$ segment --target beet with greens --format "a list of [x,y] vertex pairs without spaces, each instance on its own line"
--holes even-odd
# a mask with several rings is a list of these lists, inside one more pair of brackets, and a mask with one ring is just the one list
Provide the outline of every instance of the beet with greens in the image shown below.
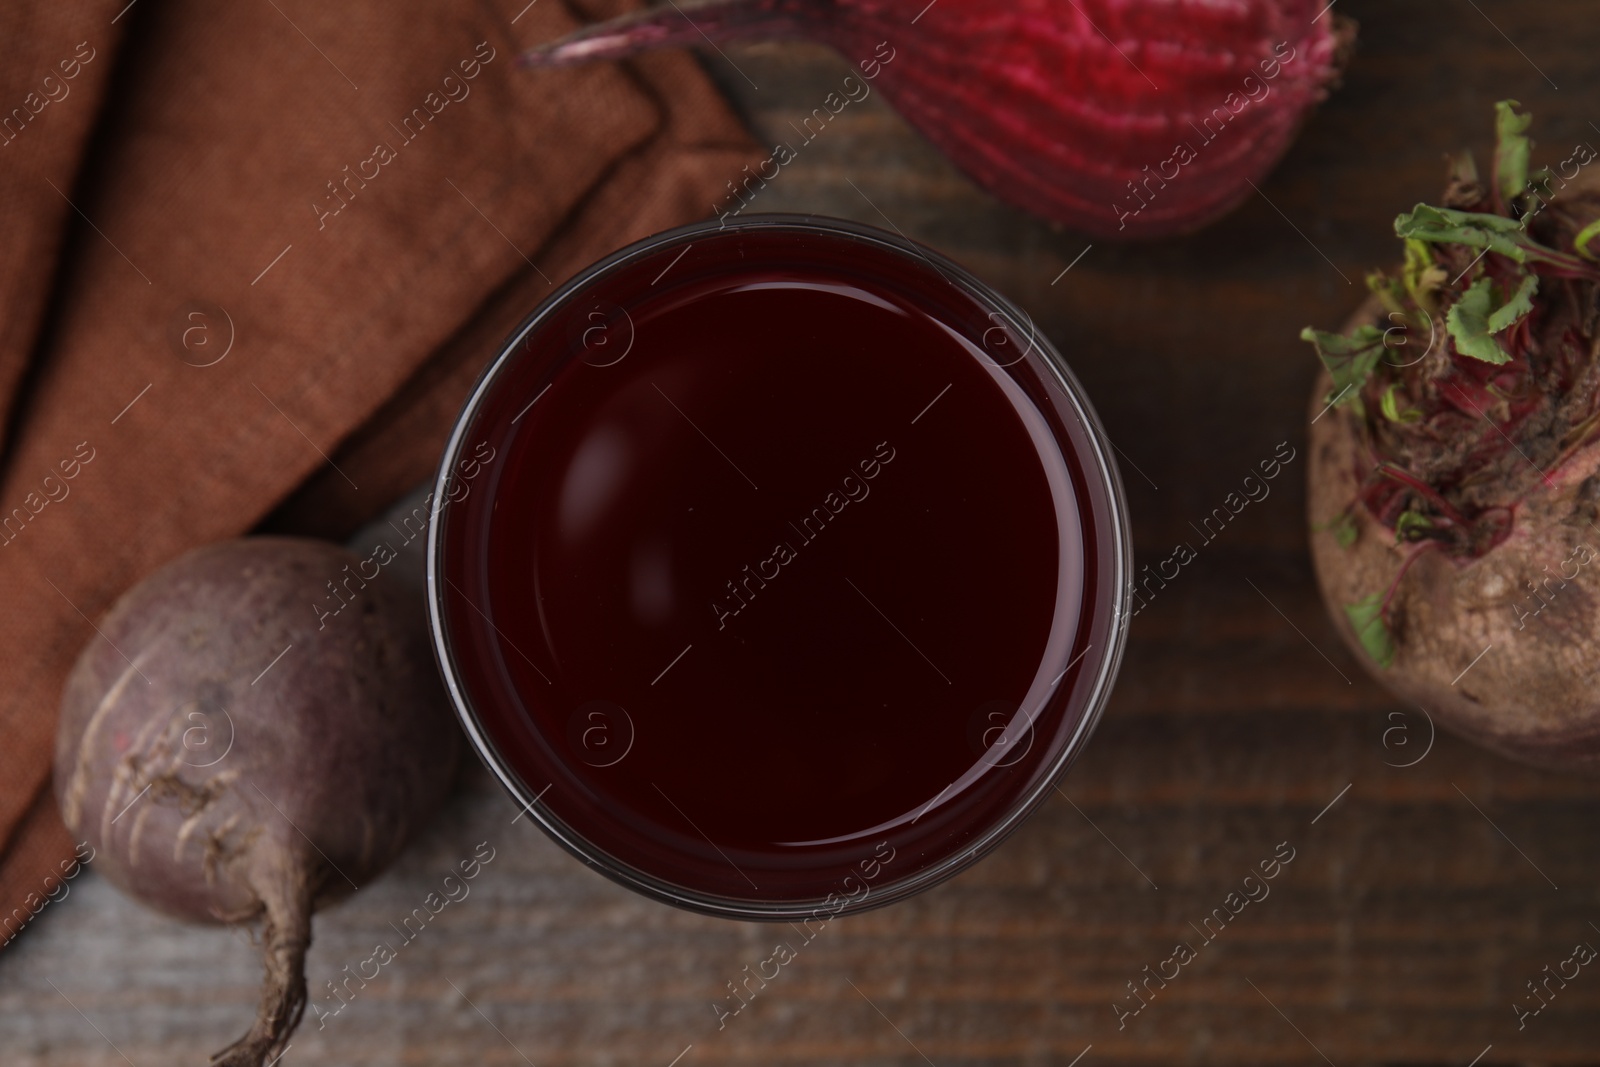
[[1322,590],[1344,636],[1380,682],[1456,731],[1507,755],[1546,767],[1600,768],[1600,622],[1595,595],[1600,548],[1600,247],[1600,190],[1593,146],[1580,142],[1556,167],[1530,171],[1529,117],[1508,100],[1497,106],[1498,145],[1487,177],[1465,156],[1455,161],[1440,206],[1419,205],[1395,222],[1406,253],[1401,268],[1369,277],[1372,298],[1342,335],[1306,330],[1326,368],[1312,404],[1310,490],[1313,556]]

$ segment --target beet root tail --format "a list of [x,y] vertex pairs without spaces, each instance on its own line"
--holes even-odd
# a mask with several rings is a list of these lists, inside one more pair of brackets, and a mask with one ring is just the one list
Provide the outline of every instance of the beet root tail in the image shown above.
[[304,965],[311,938],[311,916],[315,886],[303,864],[292,862],[283,865],[281,856],[277,862],[267,862],[268,873],[252,879],[263,904],[261,943],[265,972],[255,1022],[242,1038],[210,1057],[211,1067],[261,1067],[283,1052],[292,1033],[301,1020],[308,1000]]
[[567,66],[602,60],[621,59],[648,50],[743,38],[773,39],[804,34],[816,4],[807,0],[711,0],[697,5],[648,8],[577,30],[565,37],[528,49],[517,58],[516,65],[523,68]]

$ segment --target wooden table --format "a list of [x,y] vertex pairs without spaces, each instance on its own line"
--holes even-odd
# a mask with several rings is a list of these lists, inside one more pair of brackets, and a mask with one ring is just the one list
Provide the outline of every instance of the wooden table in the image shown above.
[[[309,968],[313,989],[360,960],[482,840],[497,851],[466,899],[449,907],[336,1017],[306,1016],[285,1065],[504,1064],[934,1064],[1277,1063],[1593,1063],[1600,1059],[1600,972],[1588,967],[1520,1032],[1512,1008],[1530,980],[1586,940],[1600,946],[1600,783],[1527,770],[1441,735],[1423,759],[1429,726],[1370,682],[1327,623],[1311,579],[1303,529],[1303,457],[1137,618],[1116,698],[1090,749],[1056,796],[988,861],[909,903],[833,923],[722,1031],[711,1006],[787,929],[709,920],[644,901],[588,871],[545,839],[474,765],[456,799],[397,867],[354,899],[318,918]],[[1123,454],[1141,563],[1161,558],[1282,440],[1302,449],[1314,358],[1295,338],[1302,325],[1337,326],[1362,297],[1361,273],[1395,258],[1393,215],[1439,192],[1445,150],[1490,147],[1492,101],[1514,96],[1534,111],[1547,162],[1600,135],[1600,31],[1585,0],[1339,0],[1362,24],[1362,47],[1345,87],[1320,111],[1257,199],[1198,236],[1144,247],[1097,244],[1062,277],[1088,242],[1047,228],[975,191],[876,99],[849,107],[762,195],[762,209],[819,211],[895,227],[954,256],[1023,305],[1074,364]],[[181,926],[143,912],[90,873],[0,964],[0,1061],[8,1067],[198,1064],[247,1025],[259,967],[243,935]],[[774,139],[836,86],[847,68],[815,48],[751,45],[709,64],[759,132]],[[1193,930],[1282,841],[1294,849],[1294,862],[1210,944]],[[1134,1004],[1125,987],[1182,941],[1199,946],[1197,957],[1121,1030],[1112,1003]]]

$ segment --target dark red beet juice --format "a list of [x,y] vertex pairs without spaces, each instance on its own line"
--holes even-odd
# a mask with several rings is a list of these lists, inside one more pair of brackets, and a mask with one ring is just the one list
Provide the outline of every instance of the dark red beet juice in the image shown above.
[[448,450],[437,499],[445,502],[462,463],[481,463],[467,496],[444,504],[433,533],[432,592],[440,654],[469,733],[521,804],[563,844],[621,881],[675,903],[721,914],[775,917],[892,899],[946,876],[998,841],[1045,792],[1092,728],[1119,657],[1127,523],[1093,415],[1023,318],[951,264],[885,234],[848,224],[769,217],[732,228],[692,227],[623,251],[576,281],[524,325],[479,385]]

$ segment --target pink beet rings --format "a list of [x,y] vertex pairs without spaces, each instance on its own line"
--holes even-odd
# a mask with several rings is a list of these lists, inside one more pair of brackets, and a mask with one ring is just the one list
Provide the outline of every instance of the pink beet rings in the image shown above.
[[[1016,0],[1003,4],[978,0],[714,0],[705,4],[654,8],[583,30],[523,54],[524,66],[553,66],[627,56],[647,49],[738,39],[806,38],[833,46],[858,70],[818,105],[823,117],[876,88],[960,169],[992,194],[1045,219],[1103,238],[1153,238],[1191,231],[1223,215],[1247,197],[1288,148],[1303,119],[1337,81],[1355,28],[1319,0],[1244,0],[1223,4],[1178,0]],[[774,146],[775,160],[802,147],[794,142]]]

